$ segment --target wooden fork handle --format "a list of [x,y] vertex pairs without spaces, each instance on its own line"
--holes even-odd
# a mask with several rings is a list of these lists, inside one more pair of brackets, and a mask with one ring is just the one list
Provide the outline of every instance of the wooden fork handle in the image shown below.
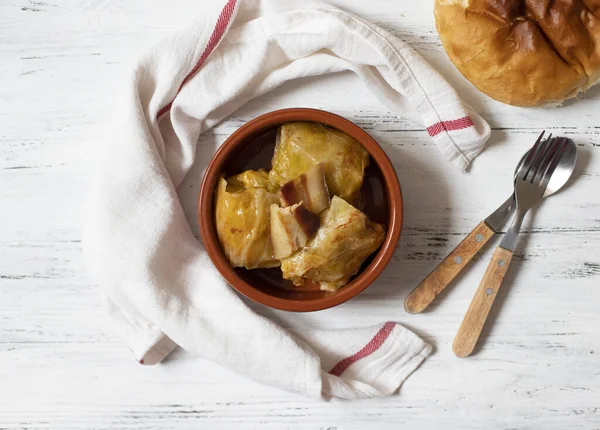
[[489,313],[509,266],[513,256],[513,252],[500,247],[498,247],[495,251],[482,280],[476,292],[458,331],[453,343],[453,351],[457,357],[465,357],[470,355],[474,349]]
[[405,310],[410,313],[418,313],[423,311],[434,299],[461,271],[476,254],[489,240],[493,236],[495,232],[482,221],[469,234],[405,299]]

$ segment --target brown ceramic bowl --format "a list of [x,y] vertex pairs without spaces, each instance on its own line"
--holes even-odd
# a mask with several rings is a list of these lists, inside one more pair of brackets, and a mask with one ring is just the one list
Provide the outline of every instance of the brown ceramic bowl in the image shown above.
[[[271,112],[258,117],[242,126],[229,137],[218,150],[207,168],[202,184],[199,199],[199,218],[201,237],[208,254],[223,277],[241,294],[261,304],[282,310],[302,312],[326,309],[347,301],[366,289],[381,273],[392,257],[399,239],[402,223],[402,199],[400,186],[394,169],[387,155],[372,137],[355,124],[335,114],[313,109],[295,108]],[[362,191],[365,202],[365,212],[372,220],[385,224],[387,229],[386,237],[380,249],[364,263],[358,274],[345,286],[335,293],[321,292],[316,284],[308,283],[302,287],[296,287],[289,281],[283,280],[280,269],[253,269],[233,268],[227,260],[218,239],[214,221],[214,196],[219,177],[223,174],[227,176],[249,169],[270,168],[270,162],[275,144],[275,136],[278,125],[292,121],[307,121],[318,122],[339,130],[353,137],[364,146],[371,156],[371,162],[365,173],[365,179]]]

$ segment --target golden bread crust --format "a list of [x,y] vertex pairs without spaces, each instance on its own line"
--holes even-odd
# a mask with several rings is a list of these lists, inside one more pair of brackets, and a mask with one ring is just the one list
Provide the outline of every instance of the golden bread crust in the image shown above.
[[600,78],[600,0],[436,0],[434,9],[437,29],[447,54],[462,74],[482,92],[501,102],[518,106],[537,106],[558,104],[595,84]]

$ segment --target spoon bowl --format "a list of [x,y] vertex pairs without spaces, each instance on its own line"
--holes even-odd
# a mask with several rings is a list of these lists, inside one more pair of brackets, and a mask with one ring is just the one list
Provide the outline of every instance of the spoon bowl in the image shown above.
[[577,147],[573,140],[568,138],[564,138],[565,142],[560,159],[554,171],[551,175],[548,183],[543,195],[543,197],[547,197],[559,191],[568,181],[572,175],[576,165],[577,159]]

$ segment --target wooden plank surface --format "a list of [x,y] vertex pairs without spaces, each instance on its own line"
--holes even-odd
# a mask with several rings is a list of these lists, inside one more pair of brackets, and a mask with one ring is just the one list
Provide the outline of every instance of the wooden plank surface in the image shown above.
[[[290,314],[248,305],[288,327],[346,327],[366,325],[389,319],[404,323],[435,345],[435,353],[392,398],[352,402],[318,402],[254,383],[181,350],[159,366],[139,366],[113,330],[103,310],[99,291],[85,273],[80,249],[83,211],[98,149],[111,134],[115,97],[137,54],[182,24],[193,13],[202,13],[204,1],[63,0],[48,2],[0,0],[0,428],[112,428],[135,429],[193,428],[254,428],[277,429],[449,428],[530,429],[600,429],[600,86],[560,109],[520,109],[502,105],[479,94],[448,62],[435,32],[430,2],[340,0],[335,3],[375,22],[401,37],[429,60],[490,123],[494,130],[488,147],[466,175],[447,164],[421,127],[396,117],[372,99],[349,73],[291,82],[245,106],[201,139],[201,149],[217,145],[242,123],[262,113],[282,107],[305,106],[327,109],[353,120],[373,134],[389,154],[397,170],[405,198],[405,226],[394,261],[377,282],[358,298],[335,309],[312,314]],[[473,227],[510,194],[512,169],[542,128],[574,138],[581,151],[576,182],[538,207],[525,223],[525,230],[503,288],[482,335],[480,351],[469,359],[456,359],[451,350],[452,341],[499,237],[472,264],[471,270],[446,290],[424,315],[406,315],[402,303],[406,295]],[[201,178],[195,168],[179,190],[192,227],[197,231],[195,204]]]

